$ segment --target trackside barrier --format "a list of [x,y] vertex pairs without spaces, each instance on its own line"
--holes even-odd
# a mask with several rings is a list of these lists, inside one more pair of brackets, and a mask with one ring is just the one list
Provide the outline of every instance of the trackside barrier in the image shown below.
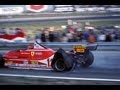
[[[120,42],[99,42],[92,44],[84,42],[71,42],[67,43],[57,42],[51,42],[53,43],[48,42],[46,43],[41,43],[44,45],[51,48],[55,49],[62,48],[66,50],[70,50],[74,45],[80,45],[78,44],[82,45],[80,44],[85,45],[92,45],[97,44],[98,45],[97,50],[103,50],[101,49],[106,50],[120,50]],[[10,47],[14,48],[18,47],[23,48],[27,47],[27,46],[32,43],[34,42],[31,42],[27,43],[0,43],[0,48],[6,48],[4,47],[10,48],[8,47],[12,48]]]

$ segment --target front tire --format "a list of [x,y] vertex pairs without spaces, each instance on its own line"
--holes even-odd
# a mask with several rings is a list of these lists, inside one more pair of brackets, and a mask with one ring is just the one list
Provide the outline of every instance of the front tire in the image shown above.
[[92,53],[92,52],[89,51],[89,52],[85,57],[83,61],[82,63],[81,61],[81,67],[87,68],[88,66],[89,68],[90,64],[91,66],[94,60],[94,57]]

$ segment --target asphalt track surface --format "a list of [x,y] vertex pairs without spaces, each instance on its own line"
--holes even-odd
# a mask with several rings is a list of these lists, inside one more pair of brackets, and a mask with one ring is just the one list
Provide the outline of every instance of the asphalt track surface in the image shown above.
[[34,70],[16,69],[10,69],[4,68],[0,69],[0,85],[14,85],[12,84],[19,85],[120,85],[120,51],[92,51],[94,55],[95,59],[94,62],[91,67],[84,69],[86,68],[81,68],[79,65],[72,70],[68,72],[64,72],[60,73],[61,72],[56,72],[49,70]]

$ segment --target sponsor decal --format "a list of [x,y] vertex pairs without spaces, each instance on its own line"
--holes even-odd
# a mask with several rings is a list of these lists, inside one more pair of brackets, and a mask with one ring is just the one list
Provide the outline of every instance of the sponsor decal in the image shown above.
[[42,55],[42,52],[37,52],[34,54],[38,55]]
[[72,7],[74,5],[53,5],[56,7]]
[[23,12],[24,11],[23,7],[2,7],[4,8],[0,8],[0,15],[6,15],[15,14],[19,14]]
[[74,10],[74,8],[72,7],[58,7],[53,10],[56,12],[73,12]]
[[73,47],[76,52],[84,53],[86,48],[85,46],[80,45],[77,45],[73,46]]
[[42,65],[34,64],[26,64],[28,65],[23,64],[19,64],[16,66],[23,68],[23,69],[30,68],[32,69],[37,68],[43,68],[41,69],[46,68],[47,68],[46,65]]
[[44,11],[48,9],[48,5],[26,5],[27,10],[34,12],[39,12]]
[[28,60],[24,60],[23,63],[25,65],[29,64],[28,63]]
[[12,61],[6,61],[8,62],[4,62],[9,65],[13,63]]
[[16,66],[18,64],[11,62],[13,61],[7,61],[5,64],[5,66]]
[[35,65],[38,64],[38,61],[31,61],[31,64]]
[[30,54],[27,52],[21,52],[21,54]]
[[34,56],[35,52],[33,50],[31,53],[32,58]]

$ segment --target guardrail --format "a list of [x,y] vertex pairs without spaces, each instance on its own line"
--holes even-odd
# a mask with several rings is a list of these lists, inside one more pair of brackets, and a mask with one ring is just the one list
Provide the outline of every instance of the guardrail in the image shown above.
[[[51,42],[47,42],[43,43],[40,43],[48,47],[55,49],[62,48],[66,50],[70,50],[74,45],[85,44],[83,45],[88,45],[91,43],[83,42],[71,42],[67,43],[59,42],[55,42],[49,43]],[[97,42],[94,44],[98,44],[97,50],[120,50],[120,42]],[[0,46],[1,50],[3,48],[8,48],[12,49],[15,48],[13,49],[18,48],[25,48],[30,44],[34,42],[29,42],[27,43],[1,43]]]
[[105,16],[66,16],[68,17],[64,16],[65,17],[61,16],[63,17],[44,17],[40,18],[42,17],[38,17],[32,18],[34,17],[30,18],[21,18],[7,19],[0,19],[0,23],[1,23],[16,22],[14,23],[18,22],[22,22],[35,21],[53,21],[60,20],[58,21],[63,20],[68,20],[69,19],[76,20],[80,19],[81,20],[93,20],[91,21],[98,20],[115,20],[119,21],[120,19],[119,20],[120,16],[119,15],[111,16],[112,15],[109,15]]
[[[83,41],[84,42],[41,42],[41,44],[52,45],[70,45],[83,44],[91,44],[91,43]],[[16,46],[26,45],[34,43],[34,41],[29,41],[27,42],[22,42],[24,43],[20,42],[9,42],[11,43],[7,42],[0,42],[0,46],[13,46],[18,45]],[[117,42],[96,42],[93,44],[106,45],[104,46],[108,45],[106,46],[116,45],[120,45],[120,41],[115,41]]]

